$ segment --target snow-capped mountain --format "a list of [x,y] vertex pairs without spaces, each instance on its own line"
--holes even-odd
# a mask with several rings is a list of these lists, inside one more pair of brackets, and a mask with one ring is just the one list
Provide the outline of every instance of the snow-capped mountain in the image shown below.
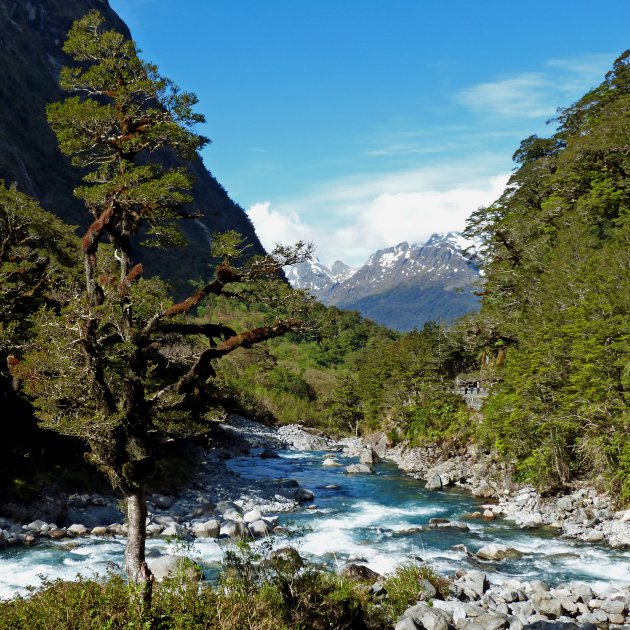
[[395,246],[379,250],[370,256],[364,266],[355,271],[337,261],[330,270],[317,260],[298,265],[287,274],[293,286],[308,290],[325,304],[358,311],[364,315],[393,328],[404,330],[420,327],[428,320],[450,321],[478,308],[478,300],[473,292],[480,279],[479,272],[462,252],[473,244],[458,233],[451,233],[434,234],[422,245],[403,242]]
[[292,286],[299,289],[305,289],[315,296],[320,298],[320,294],[327,292],[331,286],[342,283],[352,277],[357,270],[340,261],[335,261],[330,268],[325,265],[316,257],[312,256],[310,260],[292,266],[285,269],[286,276]]

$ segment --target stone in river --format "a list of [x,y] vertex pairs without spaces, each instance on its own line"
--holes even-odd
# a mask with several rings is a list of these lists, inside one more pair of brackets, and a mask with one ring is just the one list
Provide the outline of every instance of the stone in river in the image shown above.
[[198,538],[218,538],[220,530],[220,525],[217,519],[211,519],[205,522],[193,525],[191,530],[193,535]]
[[373,464],[377,464],[381,462],[380,456],[370,447],[361,452],[360,457],[360,463],[369,465]]
[[522,556],[522,552],[504,545],[494,543],[485,546],[478,550],[476,554],[478,559],[483,560],[501,560],[511,558],[516,558]]
[[372,469],[369,465],[360,463],[358,464],[352,464],[346,467],[346,472],[350,474],[374,474]]
[[260,511],[260,510],[255,509],[245,513],[243,516],[243,520],[247,523],[252,523],[261,519],[262,519],[262,515]]
[[443,486],[442,481],[440,475],[435,474],[426,482],[425,489],[428,490],[441,490]]
[[267,459],[271,459],[280,458],[280,456],[274,451],[270,449],[264,449],[260,454],[260,458]]
[[269,536],[273,532],[272,528],[269,523],[262,519],[261,519],[249,524],[249,530],[252,535],[257,538],[265,537]]
[[323,461],[322,466],[325,467],[341,467],[342,465],[337,461],[333,458],[328,457]]
[[237,539],[245,539],[250,537],[250,533],[245,523],[241,521],[232,521],[226,520],[221,525],[220,532],[220,536],[224,536]]

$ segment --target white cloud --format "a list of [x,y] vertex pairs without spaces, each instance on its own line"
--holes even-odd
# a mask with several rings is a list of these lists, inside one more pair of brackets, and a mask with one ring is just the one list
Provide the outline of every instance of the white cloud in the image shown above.
[[553,99],[550,95],[553,85],[551,78],[541,73],[524,73],[519,76],[481,83],[462,90],[457,97],[458,101],[474,110],[507,117],[520,117],[537,118],[552,115],[556,108]]
[[593,54],[567,59],[551,59],[544,64],[542,69],[473,85],[460,91],[456,96],[456,101],[478,112],[510,118],[536,118],[552,116],[560,106],[569,105],[571,100],[579,98],[585,90],[589,89],[600,83],[614,56],[602,54]]
[[504,189],[509,174],[495,175],[493,156],[476,156],[470,161],[382,174],[361,174],[327,183],[309,196],[272,205],[268,202],[255,204],[248,212],[264,245],[268,247],[277,241],[292,242],[300,239],[316,242],[318,255],[327,265],[338,258],[354,266],[362,265],[373,251],[406,240],[410,242],[424,242],[432,233],[463,229],[466,220],[472,211],[495,200]]
[[263,245],[267,250],[271,250],[278,243],[290,244],[300,240],[309,240],[310,228],[302,223],[299,216],[294,212],[289,211],[284,213],[272,210],[269,202],[261,202],[254,205],[248,209],[247,214],[254,224],[258,236]]

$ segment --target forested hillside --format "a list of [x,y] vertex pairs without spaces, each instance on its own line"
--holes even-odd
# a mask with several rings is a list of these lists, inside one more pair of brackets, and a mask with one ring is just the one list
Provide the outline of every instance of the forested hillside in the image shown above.
[[472,320],[471,346],[484,353],[484,373],[489,380],[498,380],[485,407],[482,435],[517,463],[518,474],[547,486],[563,484],[580,474],[605,482],[630,499],[630,417],[628,408],[630,385],[630,179],[630,54],[627,50],[615,63],[603,82],[573,105],[559,112],[557,133],[546,139],[532,136],[523,141],[513,157],[518,165],[503,195],[495,203],[472,214],[467,233],[484,241],[483,264],[486,282],[480,317]]
[[[36,199],[43,207],[71,225],[86,229],[90,221],[73,191],[81,182],[81,174],[59,150],[57,141],[46,119],[46,105],[68,96],[58,85],[60,68],[72,61],[61,49],[71,23],[95,8],[101,12],[108,26],[129,37],[129,30],[106,0],[0,0],[0,68],[4,77],[0,87],[0,178],[8,183],[16,182],[20,191]],[[192,201],[187,209],[197,216],[196,220],[182,221],[180,227],[187,241],[179,249],[152,250],[149,255],[137,246],[134,254],[144,262],[147,273],[160,276],[173,284],[178,294],[187,294],[189,280],[203,278],[207,274],[209,237],[213,231],[236,230],[244,236],[253,247],[252,253],[263,253],[263,249],[244,210],[230,198],[223,187],[206,168],[198,156],[193,156],[186,162],[170,151],[164,150],[159,158],[166,167],[183,166],[193,175]]]

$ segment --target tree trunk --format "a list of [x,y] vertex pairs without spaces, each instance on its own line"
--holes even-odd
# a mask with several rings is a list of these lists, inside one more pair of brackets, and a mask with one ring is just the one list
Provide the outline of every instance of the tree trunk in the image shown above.
[[125,552],[125,569],[130,582],[138,585],[140,595],[144,604],[150,605],[152,592],[153,576],[150,571],[145,560],[146,521],[147,513],[145,491],[142,487],[126,496],[127,506],[127,520],[128,528]]

